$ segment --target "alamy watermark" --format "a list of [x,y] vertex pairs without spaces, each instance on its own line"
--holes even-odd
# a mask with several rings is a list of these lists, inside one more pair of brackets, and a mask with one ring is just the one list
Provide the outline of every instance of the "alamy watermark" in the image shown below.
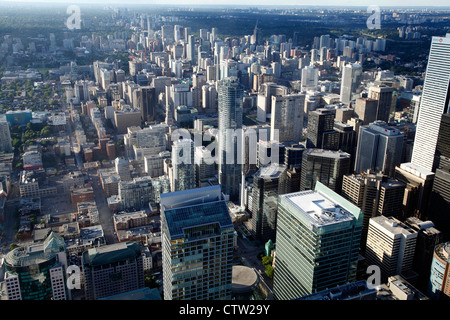
[[71,15],[67,18],[65,25],[70,30],[81,29],[81,11],[79,6],[77,5],[71,5],[67,8],[66,13]]
[[77,289],[81,289],[81,271],[79,266],[75,265],[70,265],[67,269],[67,273],[66,271],[67,276],[66,285],[69,290]]
[[[206,164],[252,164],[267,165],[273,163],[279,163],[280,155],[278,139],[279,135],[277,128],[270,133],[266,130],[244,129],[227,129],[223,130],[211,129],[203,133],[196,132],[192,135],[187,129],[176,129],[171,133],[172,148],[172,152],[179,152],[171,159],[177,164],[192,164],[194,160],[196,165],[203,162]],[[190,148],[194,147],[203,146],[208,143],[200,156],[196,156],[192,159]],[[185,141],[193,140],[193,146]]]
[[366,22],[366,25],[368,29],[381,29],[381,11],[379,6],[375,5],[372,5],[367,8],[367,13],[371,13]]

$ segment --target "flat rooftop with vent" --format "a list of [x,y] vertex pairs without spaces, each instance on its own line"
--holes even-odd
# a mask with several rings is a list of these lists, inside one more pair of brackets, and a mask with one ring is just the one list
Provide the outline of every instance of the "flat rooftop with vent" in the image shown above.
[[[318,227],[323,227],[337,223],[341,223],[346,221],[350,222],[354,220],[360,212],[355,212],[354,208],[343,199],[342,202],[336,200],[336,196],[332,196],[331,192],[323,188],[303,191],[279,196],[283,198],[295,208],[294,212],[299,215],[297,218],[304,221],[305,219],[309,220],[309,223]],[[350,206],[345,206],[347,204]]]

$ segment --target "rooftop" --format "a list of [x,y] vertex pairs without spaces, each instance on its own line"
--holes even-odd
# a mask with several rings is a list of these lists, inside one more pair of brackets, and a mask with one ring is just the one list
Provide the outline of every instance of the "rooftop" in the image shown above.
[[385,234],[389,235],[394,238],[401,235],[407,237],[417,237],[417,232],[410,227],[403,223],[393,217],[378,216],[370,219],[370,224],[376,225],[380,228],[384,230]]
[[309,149],[305,150],[304,155],[312,155],[321,157],[336,158],[336,159],[343,158],[350,158],[350,154],[347,153],[342,151],[337,151],[321,149],[317,149],[313,148],[314,149]]
[[83,252],[82,259],[84,265],[96,266],[101,265],[112,263],[125,260],[131,258],[135,257],[140,254],[140,247],[137,243],[133,242],[126,242],[122,243],[117,243],[89,249]]
[[310,223],[319,227],[326,225],[347,221],[351,221],[356,218],[351,213],[341,206],[330,199],[324,193],[313,190],[309,190],[279,196],[287,200],[297,209],[297,213],[307,218],[310,222]]
[[425,179],[426,178],[429,176],[433,176],[434,174],[433,172],[414,164],[410,162],[406,163],[404,163],[400,164],[400,168],[414,175]]
[[164,215],[170,235],[171,239],[183,238],[185,236],[184,231],[185,229],[203,225],[217,223],[222,229],[225,228],[233,227],[233,225],[229,211],[226,202],[223,200],[216,201],[189,206],[166,210],[165,209],[163,215]]
[[254,175],[261,178],[276,178],[280,176],[284,171],[286,168],[286,166],[277,164],[278,163],[273,163],[271,164],[260,168],[260,170]]
[[246,292],[254,289],[259,283],[259,277],[254,268],[250,268],[242,265],[236,265],[232,267],[232,292]]

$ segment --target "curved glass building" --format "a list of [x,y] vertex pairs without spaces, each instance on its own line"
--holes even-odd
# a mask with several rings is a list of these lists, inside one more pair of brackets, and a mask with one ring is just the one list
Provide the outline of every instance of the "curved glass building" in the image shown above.
[[5,273],[4,278],[8,300],[66,300],[68,297],[68,293],[65,287],[65,271],[67,264],[64,241],[62,237],[52,232],[42,244],[35,244],[25,247],[18,247],[11,251],[5,256],[4,263]]

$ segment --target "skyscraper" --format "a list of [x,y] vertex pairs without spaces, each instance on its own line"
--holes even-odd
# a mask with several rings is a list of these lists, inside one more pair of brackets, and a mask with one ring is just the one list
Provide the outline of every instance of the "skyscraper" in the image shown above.
[[272,96],[283,96],[288,94],[288,88],[282,85],[278,85],[272,82],[271,82],[261,84],[261,93],[257,97],[257,120],[261,122],[267,122],[270,117],[272,102]]
[[[303,91],[310,90],[314,90],[317,88],[318,82],[318,69],[312,66],[307,66],[302,69],[301,76],[301,90]],[[313,60],[313,57],[310,59]]]
[[350,154],[340,151],[334,151],[319,149],[308,149],[303,152],[302,161],[300,186],[300,190],[310,190],[314,189],[316,183],[320,182],[335,192],[341,192],[343,175],[350,173],[350,165],[351,161]]
[[143,86],[138,89],[137,95],[138,103],[138,107],[141,113],[141,119],[148,122],[155,121],[157,112],[156,108],[157,102],[157,98],[155,88],[150,86]]
[[345,104],[349,104],[353,99],[353,95],[357,90],[361,82],[362,68],[361,64],[348,64],[343,67],[340,94],[340,101]]
[[277,300],[288,300],[296,298],[329,288],[355,281],[360,237],[362,212],[354,205],[320,183],[316,183],[315,190],[298,192],[279,196],[277,227],[276,257],[273,287],[274,295]]
[[381,121],[377,121],[366,126],[362,126],[359,133],[358,140],[355,163],[355,172],[363,172],[369,169],[383,173],[391,177],[394,177],[395,167],[400,165],[402,153],[398,151],[403,149],[404,134],[397,128],[392,127]]
[[192,35],[188,35],[187,42],[188,40],[186,54],[187,59],[191,61],[191,63],[195,63],[195,47],[194,36]]
[[302,145],[293,144],[285,148],[284,165],[287,167],[283,174],[282,182],[279,194],[282,194],[296,192],[300,190],[301,169],[303,152],[305,151],[305,147]]
[[178,191],[190,189],[197,187],[196,180],[196,168],[194,158],[194,142],[190,139],[180,139],[173,142],[172,147],[172,155],[171,160],[172,168],[171,191]]
[[238,143],[239,137],[239,129],[242,129],[243,113],[243,90],[242,85],[238,82],[237,78],[231,77],[220,81],[218,87],[218,95],[219,141],[218,139],[219,150],[218,154],[219,158],[219,182],[222,187],[222,191],[229,196],[231,201],[239,201],[242,165],[242,159],[238,159],[239,149]]
[[[270,139],[276,139],[281,143],[289,141],[292,141],[296,143],[302,141],[302,133],[304,117],[305,94],[290,94],[292,95],[272,96],[271,123],[271,132]],[[275,132],[275,131],[277,131],[277,138]]]
[[450,239],[450,217],[448,213],[450,212],[450,159],[441,156],[440,164],[440,168],[437,168],[435,175],[430,198],[428,214],[428,219],[432,220],[440,231],[444,233],[444,240]]
[[341,195],[345,198],[353,203],[361,209],[364,214],[362,226],[361,245],[361,250],[365,252],[366,241],[370,218],[381,215],[390,216],[399,216],[401,212],[405,185],[402,183],[389,178],[380,173],[374,173],[370,171],[358,174],[352,174],[344,175],[343,179]]
[[324,108],[320,108],[315,110],[308,113],[307,137],[306,146],[309,148],[315,148],[331,150],[338,150],[339,146],[339,133],[334,130],[334,112],[330,110]]
[[405,185],[405,192],[403,200],[402,211],[402,215],[403,219],[414,216],[424,220],[428,219],[428,212],[433,183],[435,174],[432,172],[409,162],[410,163],[403,163],[396,167],[394,178],[399,181],[403,182]]
[[226,203],[221,196],[220,186],[214,186],[169,193],[161,195],[161,231],[164,295],[164,300],[208,300],[231,299],[233,246],[235,230]]
[[448,113],[450,94],[449,90],[450,86],[449,80],[450,74],[450,36],[448,33],[446,37],[434,37],[432,38],[430,51],[424,83],[417,123],[417,128],[411,162],[428,170],[433,172],[433,164],[435,160],[435,152],[442,114]]
[[433,171],[436,169],[441,167],[441,162],[440,164],[441,157],[450,158],[450,114],[448,113],[442,115],[439,128],[438,138],[436,144],[435,158],[434,160]]
[[286,168],[284,165],[280,165],[276,163],[271,164],[263,167],[253,176],[252,207],[252,216],[249,220],[249,229],[254,235],[256,239],[266,243],[270,239],[275,243],[275,238],[277,215],[277,201],[282,183],[283,174]]
[[433,170],[435,173],[434,180],[432,188],[428,218],[433,221],[442,233],[443,231],[446,242],[450,237],[450,216],[448,213],[450,209],[450,195],[449,191],[450,183],[450,116],[448,113],[441,116],[441,119],[438,136],[436,142]]
[[377,108],[377,114],[376,119],[388,123],[390,120],[390,116],[393,111],[393,97],[395,89],[391,87],[384,85],[376,85],[369,88],[369,98],[376,100],[378,101]]
[[376,121],[377,117],[377,111],[378,101],[374,99],[366,98],[358,98],[357,100],[356,98],[355,109],[355,113],[357,117],[363,121],[363,125],[367,125],[371,123]]

